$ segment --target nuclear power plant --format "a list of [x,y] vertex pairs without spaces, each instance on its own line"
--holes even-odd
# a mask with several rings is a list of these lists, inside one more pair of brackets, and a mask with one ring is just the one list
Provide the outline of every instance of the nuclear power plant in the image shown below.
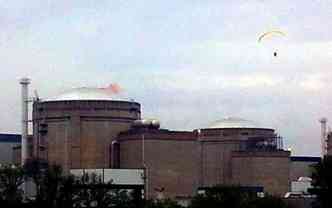
[[108,91],[103,89],[83,88],[79,88],[65,93],[54,98],[34,102],[33,107],[33,111],[34,147],[39,147],[34,149],[34,156],[46,159],[50,162],[60,164],[64,170],[68,170],[76,168],[110,168],[112,159],[111,154],[112,142],[114,142],[120,132],[128,131],[134,121],[140,119],[141,114],[140,109],[140,104],[136,102],[125,100],[117,100],[110,96]]
[[[310,165],[320,161],[320,157],[295,157],[283,147],[283,139],[273,128],[245,119],[233,117],[229,117],[213,122],[208,126],[188,131],[176,131],[160,128],[160,122],[156,119],[142,119],[141,104],[131,99],[123,98],[117,93],[107,88],[79,88],[73,89],[51,98],[42,99],[38,97],[33,99],[32,112],[33,133],[28,141],[27,123],[29,120],[26,113],[29,99],[27,87],[30,82],[26,79],[22,80],[22,143],[21,148],[16,148],[17,162],[21,156],[23,162],[30,157],[45,159],[50,163],[61,165],[67,174],[80,170],[144,170],[144,174],[140,176],[144,182],[146,197],[154,198],[162,193],[164,197],[168,197],[176,199],[189,198],[195,195],[197,191],[221,184],[232,185],[238,185],[259,192],[267,192],[271,194],[281,196],[290,191],[290,183],[300,177],[310,177]],[[323,145],[327,155],[331,153],[331,134],[326,132],[326,120],[322,119],[322,138],[328,138]],[[126,181],[127,175],[123,175],[121,180]]]

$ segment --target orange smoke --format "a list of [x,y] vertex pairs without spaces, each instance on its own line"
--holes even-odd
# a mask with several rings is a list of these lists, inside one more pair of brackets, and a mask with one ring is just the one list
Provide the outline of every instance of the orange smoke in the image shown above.
[[114,94],[118,94],[123,91],[121,87],[116,83],[111,83],[113,84],[109,84],[106,88],[102,88],[100,89],[107,90],[107,91],[112,93]]

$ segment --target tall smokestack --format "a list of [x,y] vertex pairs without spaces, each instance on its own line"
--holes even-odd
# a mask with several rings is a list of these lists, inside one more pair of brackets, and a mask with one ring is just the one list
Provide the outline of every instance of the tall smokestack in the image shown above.
[[326,155],[327,151],[327,142],[326,144],[327,136],[327,119],[323,117],[319,121],[321,124],[321,149],[322,157],[324,157]]
[[21,89],[21,93],[22,111],[22,130],[21,135],[22,133],[21,144],[21,164],[23,167],[25,160],[26,160],[28,155],[27,151],[27,147],[28,127],[28,101],[29,103],[28,96],[28,86],[30,83],[30,79],[26,78],[23,78],[19,80],[22,87]]

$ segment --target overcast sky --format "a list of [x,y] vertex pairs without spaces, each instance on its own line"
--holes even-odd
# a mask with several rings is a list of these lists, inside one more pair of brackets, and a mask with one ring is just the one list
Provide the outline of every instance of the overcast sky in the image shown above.
[[[25,75],[32,79],[31,90],[37,89],[41,97],[48,98],[73,87],[102,87],[112,83],[118,83],[124,89],[124,93],[142,104],[143,117],[159,118],[163,128],[183,130],[190,130],[207,126],[212,122],[227,116],[235,116],[257,121],[264,127],[274,127],[284,137],[287,147],[291,147],[294,155],[320,155],[320,128],[318,119],[323,116],[332,119],[331,98],[332,86],[332,2],[327,0],[261,0],[255,1],[197,0],[90,0],[35,0],[31,1],[7,0],[0,0],[0,64],[1,74],[0,113],[1,119],[0,132],[18,133],[20,129],[20,89],[17,80]],[[287,36],[273,38],[260,42],[256,41],[261,33],[275,29],[283,31]],[[278,57],[273,56],[274,51],[278,51]]]

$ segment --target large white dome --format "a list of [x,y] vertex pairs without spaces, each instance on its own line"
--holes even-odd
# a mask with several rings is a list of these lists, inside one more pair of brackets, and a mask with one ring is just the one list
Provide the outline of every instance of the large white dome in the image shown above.
[[[218,120],[209,125],[208,128],[246,128],[267,128],[261,126],[257,123],[253,121],[235,117],[227,117],[220,120]],[[270,129],[272,128],[268,128],[266,129]]]
[[104,88],[91,88],[83,87],[81,88],[75,88],[71,90],[65,92],[54,97],[44,100],[45,101],[71,101],[82,100],[89,101],[87,100],[94,101],[102,101],[100,100],[106,101],[110,101],[119,100],[128,101],[130,100],[122,97],[118,94]]

